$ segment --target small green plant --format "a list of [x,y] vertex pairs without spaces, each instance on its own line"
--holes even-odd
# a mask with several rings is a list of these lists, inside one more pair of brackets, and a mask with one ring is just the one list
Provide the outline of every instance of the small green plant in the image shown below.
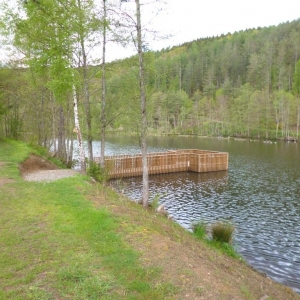
[[211,229],[212,239],[219,242],[224,243],[230,244],[232,240],[234,230],[234,226],[229,223],[225,222],[218,222],[214,224],[213,224]]
[[192,228],[193,232],[196,236],[196,237],[200,239],[204,239],[206,237],[207,233],[207,226],[205,222],[201,221],[200,222],[193,224]]
[[[253,300],[254,298],[251,293],[247,287],[242,286],[240,289],[243,294],[246,298],[248,300]],[[269,299],[268,297],[267,299]]]
[[[197,238],[203,241],[208,245],[213,248],[231,257],[236,258],[241,258],[237,253],[234,248],[230,243],[232,241],[232,237],[234,229],[233,225],[225,222],[219,222],[208,227],[206,223],[202,221],[198,221],[200,222],[194,223],[192,227],[193,233]],[[212,238],[208,237],[209,233],[211,233]]]
[[241,259],[241,257],[236,251],[232,245],[227,243],[221,242],[214,240],[205,240],[207,244],[208,245],[212,248],[216,249],[225,254],[229,256],[234,258]]
[[203,295],[203,294],[205,290],[205,288],[201,286],[200,286],[196,288],[196,292],[199,296]]
[[105,169],[103,168],[98,164],[94,162],[90,162],[87,170],[87,174],[93,178],[97,181],[102,183],[108,180],[108,175]]
[[156,194],[151,202],[149,206],[155,211],[156,211],[159,206],[159,201],[161,197],[159,194]]
[[86,271],[82,269],[76,264],[73,266],[63,267],[63,268],[59,270],[58,275],[59,279],[62,280],[66,280],[70,281],[79,282],[85,280],[88,276],[89,278],[89,273]]

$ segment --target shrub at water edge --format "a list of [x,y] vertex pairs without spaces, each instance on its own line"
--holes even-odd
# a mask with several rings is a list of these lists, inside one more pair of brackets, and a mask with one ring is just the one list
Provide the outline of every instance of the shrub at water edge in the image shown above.
[[87,170],[87,174],[93,178],[97,181],[102,183],[108,180],[109,178],[107,171],[98,164],[94,162],[89,162],[89,166]]
[[223,243],[227,243],[230,244],[232,240],[234,230],[234,226],[232,224],[225,222],[218,222],[214,224],[213,224],[211,229],[212,239],[219,242]]

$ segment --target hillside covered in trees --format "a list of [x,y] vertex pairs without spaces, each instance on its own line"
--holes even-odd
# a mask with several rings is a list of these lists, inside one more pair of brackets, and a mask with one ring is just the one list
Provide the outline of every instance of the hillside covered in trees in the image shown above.
[[[299,88],[300,56],[300,20],[271,27],[254,29],[228,34],[223,36],[197,40],[171,49],[165,49],[157,53],[148,52],[146,56],[147,60],[148,116],[150,131],[157,133],[168,133],[191,134],[219,136],[237,136],[267,138],[277,138],[298,135],[300,116]],[[111,96],[118,98],[126,97],[128,88],[131,95],[126,100],[126,105],[133,101],[132,84],[135,78],[134,57],[115,64],[118,68],[110,75]],[[124,127],[128,116],[123,116],[115,124],[115,128]]]
[[[201,39],[169,49],[164,49],[158,52],[148,51],[144,53],[147,100],[148,132],[152,134],[187,134],[217,136],[233,136],[269,139],[294,137],[298,139],[300,123],[300,19],[275,26],[246,30],[216,37]],[[54,62],[54,68],[36,65],[43,60],[31,60],[28,67],[16,67],[16,64],[4,65],[0,68],[0,135],[23,140],[48,147],[55,145],[56,153],[66,161],[72,149],[72,142],[76,137],[74,130],[72,91],[67,93],[58,90],[68,83],[69,75]],[[82,125],[83,138],[90,141],[100,139],[100,132],[104,125],[108,132],[134,133],[140,128],[139,79],[138,55],[127,59],[112,62],[106,65],[106,99],[105,126],[101,117],[102,103],[102,65],[88,65],[82,60],[74,67],[77,71],[75,92],[78,100],[79,115]],[[61,81],[55,93],[51,87],[58,82]],[[53,72],[59,75],[54,80]],[[66,140],[68,145],[60,147]]]

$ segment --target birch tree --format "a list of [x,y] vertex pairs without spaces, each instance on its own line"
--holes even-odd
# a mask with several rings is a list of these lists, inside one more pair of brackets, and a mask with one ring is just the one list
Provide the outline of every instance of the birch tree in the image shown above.
[[141,129],[140,138],[142,158],[143,178],[143,185],[142,202],[144,207],[148,207],[149,191],[149,177],[148,172],[147,149],[146,139],[147,133],[147,125],[146,102],[145,77],[144,69],[143,50],[142,32],[141,19],[140,2],[139,0],[135,0],[136,4],[136,26],[137,42],[137,46],[139,61],[139,84],[140,88],[141,122]]
[[72,0],[63,3],[59,1],[41,1],[30,0],[20,3],[21,13],[14,18],[14,26],[15,44],[23,53],[25,57],[24,61],[35,71],[39,70],[48,74],[48,81],[45,86],[52,91],[55,98],[59,101],[63,101],[68,95],[73,94],[74,121],[80,153],[80,159],[81,171],[85,173],[85,159],[80,124],[78,116],[78,102],[77,95],[75,91],[78,81],[78,74],[73,65],[77,34],[75,25],[78,20],[75,9],[66,9],[69,7],[76,8],[76,3]]

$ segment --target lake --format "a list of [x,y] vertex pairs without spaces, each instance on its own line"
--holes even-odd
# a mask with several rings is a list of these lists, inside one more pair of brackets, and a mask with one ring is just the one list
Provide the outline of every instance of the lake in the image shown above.
[[[299,145],[295,143],[280,142],[269,144],[258,141],[188,137],[148,137],[148,152],[163,151],[167,149],[199,149],[229,152],[229,171],[205,173],[178,173],[150,176],[150,191],[151,197],[159,197],[159,202],[164,205],[169,214],[177,222],[190,231],[192,224],[198,221],[203,221],[210,224],[220,220],[230,221],[236,228],[234,239],[234,247],[245,259],[248,263],[271,278],[291,287],[300,293],[300,170]],[[140,152],[137,140],[133,137],[121,136],[107,137],[106,155],[119,154],[131,154]],[[141,199],[142,182],[141,177],[122,179],[125,187],[124,193],[133,200]],[[100,143],[95,141],[95,155],[99,154]]]

